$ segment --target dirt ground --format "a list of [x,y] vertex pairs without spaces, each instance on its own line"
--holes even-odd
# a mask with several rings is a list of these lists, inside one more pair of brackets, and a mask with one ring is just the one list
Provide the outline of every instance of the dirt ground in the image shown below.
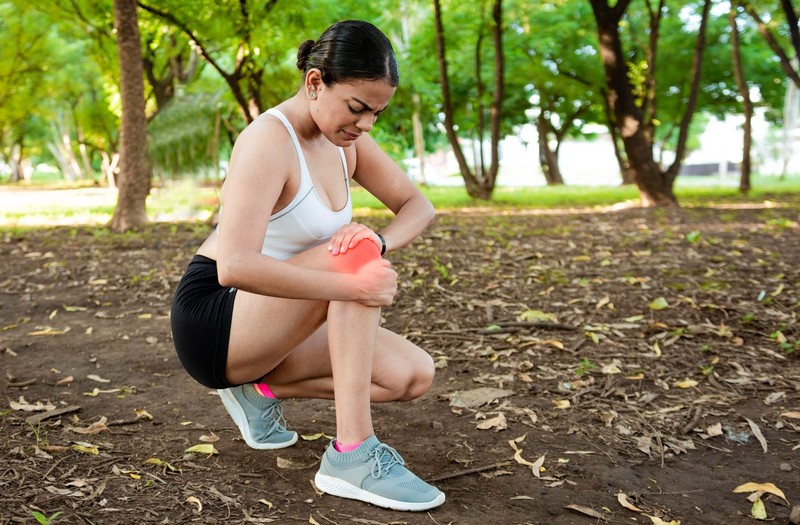
[[[401,452],[410,468],[448,494],[445,505],[426,513],[400,513],[317,493],[311,481],[335,423],[330,401],[285,400],[288,425],[304,436],[294,447],[277,451],[253,451],[244,444],[215,394],[192,381],[181,368],[171,346],[168,317],[170,296],[189,258],[209,230],[207,225],[157,224],[143,232],[115,236],[99,228],[66,227],[0,232],[0,367],[4,373],[0,414],[0,523],[35,523],[36,512],[58,524],[201,523],[422,524],[753,524],[751,495],[759,496],[768,520],[784,524],[800,498],[800,269],[800,199],[727,208],[530,213],[442,213],[417,243],[390,257],[403,282],[394,307],[384,310],[385,325],[428,349],[438,366],[434,388],[419,401],[374,406],[376,434]],[[213,445],[216,454],[186,452],[195,445]],[[361,221],[379,226],[386,217],[362,217]],[[749,482],[769,485],[735,489]]]

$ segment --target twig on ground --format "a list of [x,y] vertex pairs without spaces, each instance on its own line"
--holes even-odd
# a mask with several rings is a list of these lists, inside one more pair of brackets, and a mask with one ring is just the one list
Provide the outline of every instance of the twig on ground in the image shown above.
[[502,461],[490,465],[468,469],[444,475],[428,480],[430,482],[437,482],[467,475],[486,471],[510,465],[511,461]]

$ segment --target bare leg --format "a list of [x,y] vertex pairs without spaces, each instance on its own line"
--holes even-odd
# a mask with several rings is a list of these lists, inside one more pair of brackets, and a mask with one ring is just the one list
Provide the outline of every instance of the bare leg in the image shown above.
[[[433,362],[426,353],[401,337],[379,328],[380,309],[354,303],[295,300],[261,296],[239,291],[235,302],[229,350],[227,373],[229,381],[236,383],[250,382],[266,375],[265,380],[279,397],[308,397],[335,398],[337,417],[337,436],[344,444],[361,441],[373,433],[369,402],[412,399],[427,391],[433,378]],[[332,257],[323,246],[296,256],[291,262],[316,268],[333,270]]]
[[370,400],[371,382],[376,333],[380,318],[380,309],[368,307],[355,303],[331,302],[328,311],[328,334],[331,359],[337,427],[337,441],[348,444],[363,441],[374,433],[371,418]]

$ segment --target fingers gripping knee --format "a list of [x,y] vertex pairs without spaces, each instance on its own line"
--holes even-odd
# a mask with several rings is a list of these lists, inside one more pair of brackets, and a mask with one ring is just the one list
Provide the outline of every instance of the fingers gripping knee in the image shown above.
[[331,255],[332,259],[332,263],[334,271],[345,273],[355,273],[368,262],[381,259],[380,251],[376,245],[368,240],[361,240],[355,247],[336,255]]

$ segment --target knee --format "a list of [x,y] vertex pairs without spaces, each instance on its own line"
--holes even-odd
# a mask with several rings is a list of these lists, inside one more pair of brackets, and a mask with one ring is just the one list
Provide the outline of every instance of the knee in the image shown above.
[[354,247],[343,253],[329,256],[331,266],[333,270],[342,273],[355,273],[363,266],[369,262],[381,259],[380,251],[373,242],[367,240],[363,240]]
[[409,367],[404,387],[397,400],[404,401],[409,401],[420,397],[427,393],[433,382],[435,371],[434,361],[426,353],[423,358],[418,360],[414,365]]

